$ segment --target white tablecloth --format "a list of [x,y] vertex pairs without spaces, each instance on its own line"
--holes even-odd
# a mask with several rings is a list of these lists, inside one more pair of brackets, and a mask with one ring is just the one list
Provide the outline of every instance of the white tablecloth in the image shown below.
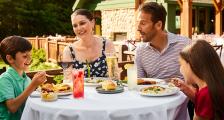
[[85,95],[84,99],[74,99],[71,94],[69,97],[72,99],[59,99],[54,102],[44,102],[39,98],[33,98],[29,97],[26,104],[21,120],[189,120],[187,108],[187,103],[188,101],[185,95],[181,92],[174,95],[161,97],[148,97],[142,96],[136,91],[129,91],[125,89],[124,93],[114,94],[100,94],[96,92],[95,88],[91,87],[85,87]]

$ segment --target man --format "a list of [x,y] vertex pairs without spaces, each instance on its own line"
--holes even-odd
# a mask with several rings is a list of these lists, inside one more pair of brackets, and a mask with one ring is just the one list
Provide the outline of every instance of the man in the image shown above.
[[139,12],[137,20],[138,22],[138,30],[140,33],[141,38],[144,42],[138,46],[136,52],[136,61],[138,72],[138,77],[143,78],[156,78],[165,79],[175,77],[179,78],[183,78],[179,70],[178,56],[183,47],[187,45],[190,41],[188,38],[177,35],[167,32],[164,30],[166,18],[166,13],[167,15],[165,8],[161,5],[160,5],[155,2],[148,2],[150,3],[145,3],[139,8]]
[[[139,8],[139,12],[137,20],[138,22],[138,30],[140,33],[141,38],[143,41],[143,43],[137,47],[136,54],[136,61],[138,72],[138,77],[141,78],[156,78],[165,79],[174,78],[172,77],[183,79],[183,77],[180,72],[179,68],[180,68],[178,60],[179,54],[179,53],[182,49],[184,47],[190,43],[190,39],[182,36],[176,35],[172,33],[167,32],[164,30],[166,19],[166,13],[167,15],[165,8],[161,5],[160,5],[155,2],[148,2],[150,3],[145,3]],[[191,118],[192,120],[193,112],[193,108],[192,103],[189,103],[188,105]]]

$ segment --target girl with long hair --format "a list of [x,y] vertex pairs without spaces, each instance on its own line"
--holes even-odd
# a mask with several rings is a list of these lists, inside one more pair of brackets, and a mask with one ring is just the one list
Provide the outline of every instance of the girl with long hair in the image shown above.
[[172,82],[184,92],[191,100],[194,103],[195,107],[195,113],[194,120],[202,120],[200,119],[207,120],[224,120],[224,103],[223,105],[224,99],[224,69],[222,64],[218,55],[214,49],[209,43],[204,40],[199,40],[194,43],[184,48],[180,53],[179,61],[180,65],[180,71],[183,75],[185,80],[185,84],[183,81],[177,79],[173,79]]

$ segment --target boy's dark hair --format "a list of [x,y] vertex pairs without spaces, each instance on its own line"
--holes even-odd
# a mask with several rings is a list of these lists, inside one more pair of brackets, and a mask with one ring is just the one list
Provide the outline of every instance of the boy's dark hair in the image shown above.
[[139,11],[142,11],[146,13],[151,14],[151,20],[154,24],[159,21],[162,21],[162,29],[163,31],[165,27],[166,17],[167,13],[164,7],[163,6],[158,4],[159,3],[153,2],[147,2],[149,3],[144,3],[141,7],[140,5]]
[[6,55],[11,55],[13,59],[15,59],[16,53],[21,52],[31,51],[32,47],[31,43],[29,41],[22,37],[18,36],[10,36],[5,38],[1,41],[0,46],[0,52],[1,56],[5,63],[9,65],[9,64],[6,58]]
[[72,14],[71,17],[74,16],[79,15],[83,15],[84,16],[91,21],[95,18],[94,17],[91,12],[86,9],[79,9],[75,10]]

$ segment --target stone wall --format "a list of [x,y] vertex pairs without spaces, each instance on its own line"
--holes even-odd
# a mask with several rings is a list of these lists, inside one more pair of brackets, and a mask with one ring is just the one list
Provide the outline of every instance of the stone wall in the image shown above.
[[101,11],[102,13],[102,36],[106,37],[112,40],[113,40],[114,36],[114,33],[119,32],[123,32],[127,33],[127,39],[135,39],[136,30],[135,21],[135,10],[133,9],[115,9],[113,10],[105,10]]

